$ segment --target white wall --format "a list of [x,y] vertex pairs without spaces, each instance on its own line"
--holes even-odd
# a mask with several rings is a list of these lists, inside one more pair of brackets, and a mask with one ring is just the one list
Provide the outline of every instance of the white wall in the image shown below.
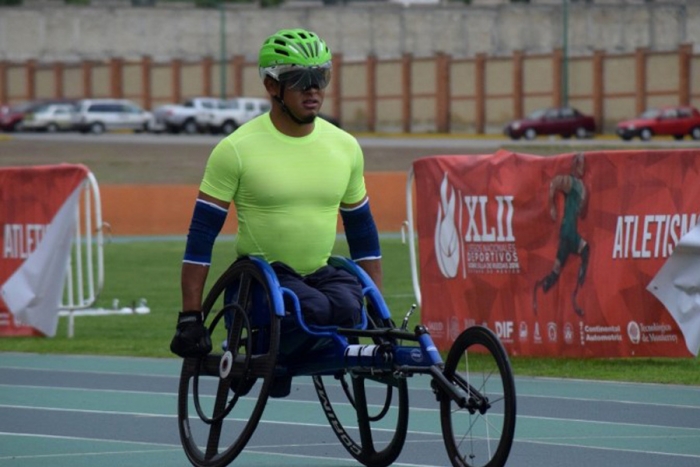
[[[561,4],[510,4],[491,6],[466,6],[458,3],[404,6],[398,3],[376,2],[324,7],[321,2],[293,1],[278,8],[231,5],[224,10],[227,55],[242,54],[253,60],[264,38],[279,28],[299,26],[314,30],[327,40],[333,51],[343,53],[348,60],[374,54],[382,58],[397,57],[408,51],[417,57],[430,56],[439,50],[459,58],[484,52],[490,55],[509,55],[518,49],[530,54],[545,53],[562,46],[563,23]],[[207,55],[216,57],[220,55],[221,17],[219,10],[195,8],[184,4],[157,3],[155,7],[131,7],[129,0],[95,0],[91,7],[55,6],[57,0],[25,0],[25,6],[0,8],[0,60],[73,61],[114,57],[133,58],[149,55],[155,60],[199,58]],[[697,51],[700,46],[700,1],[673,3],[667,1],[630,5],[600,5],[577,2],[569,4],[568,45],[570,55],[589,55],[596,49],[614,52],[631,52],[640,46],[654,50],[673,50],[683,43],[694,43]]]

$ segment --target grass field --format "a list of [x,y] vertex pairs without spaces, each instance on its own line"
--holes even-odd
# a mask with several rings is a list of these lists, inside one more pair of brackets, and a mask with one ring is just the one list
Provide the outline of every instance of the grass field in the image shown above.
[[[67,338],[67,319],[61,318],[56,338],[0,338],[0,351],[9,351],[43,353],[92,354],[173,358],[168,348],[175,326],[176,313],[180,306],[179,276],[184,240],[148,241],[122,241],[117,239],[105,247],[105,288],[96,306],[110,309],[115,298],[124,306],[144,297],[152,311],[148,314],[93,317],[77,317],[75,321],[75,337]],[[700,385],[700,359],[687,359],[638,358],[634,359],[576,359],[513,357],[511,361],[516,375],[523,375]],[[411,284],[408,248],[397,239],[384,239],[382,243],[384,262],[384,295],[396,321],[400,322],[414,301]],[[222,239],[216,244],[210,280],[214,280],[228,265],[233,253],[233,242]],[[421,319],[418,311],[411,319],[410,329]],[[344,242],[339,242],[336,253],[345,255]]]

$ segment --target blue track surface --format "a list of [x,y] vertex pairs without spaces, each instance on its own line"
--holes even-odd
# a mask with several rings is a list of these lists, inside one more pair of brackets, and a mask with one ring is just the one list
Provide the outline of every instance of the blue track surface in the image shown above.
[[[0,353],[0,466],[44,467],[181,466],[189,465],[179,442],[176,407],[180,360]],[[700,463],[700,387],[598,382],[536,378],[516,378],[518,409],[516,436],[508,465],[517,467],[568,466],[697,467]],[[262,466],[339,466],[358,465],[342,448],[330,429],[316,397],[310,378],[298,378],[288,398],[270,400],[255,434],[233,465]],[[410,378],[410,419],[408,440],[395,466],[449,466],[441,438],[438,406],[429,388],[428,377]]]

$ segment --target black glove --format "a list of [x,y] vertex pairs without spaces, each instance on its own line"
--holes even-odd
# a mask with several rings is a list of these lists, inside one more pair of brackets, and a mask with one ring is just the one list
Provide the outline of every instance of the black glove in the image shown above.
[[179,313],[176,332],[171,342],[170,347],[171,352],[183,358],[196,357],[201,357],[207,355],[212,349],[211,341],[208,330],[203,323],[201,311],[184,311]]

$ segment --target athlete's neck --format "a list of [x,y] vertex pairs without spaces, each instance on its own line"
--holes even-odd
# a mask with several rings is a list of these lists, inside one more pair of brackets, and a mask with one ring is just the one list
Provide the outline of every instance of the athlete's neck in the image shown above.
[[276,129],[287,136],[296,137],[302,137],[307,136],[312,133],[315,127],[315,122],[301,124],[293,120],[290,115],[285,112],[278,106],[274,105],[270,113],[271,120]]

